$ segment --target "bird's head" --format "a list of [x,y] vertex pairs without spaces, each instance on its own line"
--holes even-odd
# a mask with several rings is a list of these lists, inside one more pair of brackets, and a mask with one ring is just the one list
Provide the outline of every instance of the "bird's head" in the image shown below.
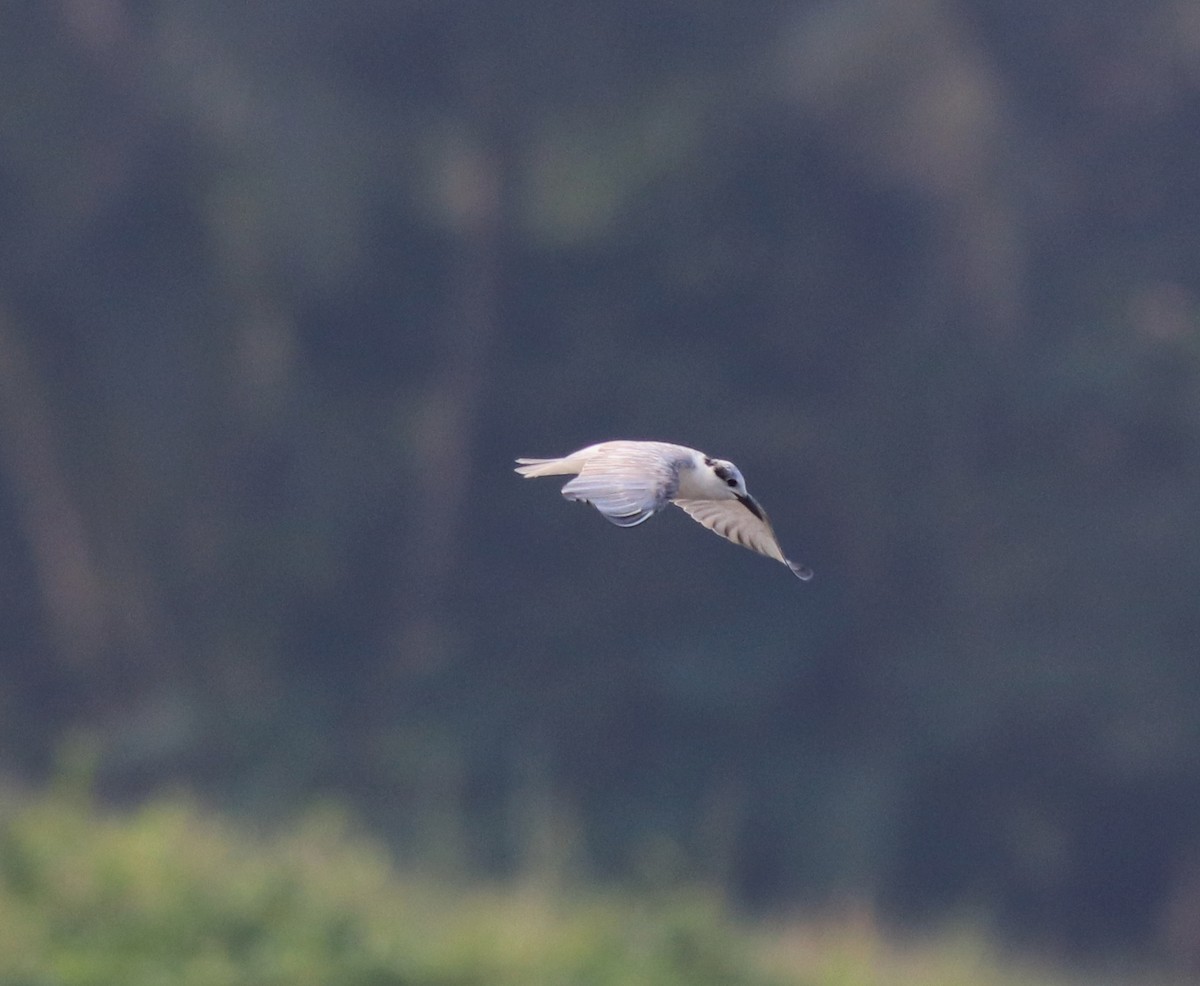
[[753,514],[766,523],[766,515],[755,499],[748,493],[744,479],[739,469],[732,463],[726,460],[705,458],[705,466],[708,471],[707,498],[716,500],[725,499],[736,499],[741,503]]
[[732,463],[726,460],[706,458],[705,465],[712,473],[717,485],[725,488],[726,498],[741,498],[747,496],[747,491],[744,479],[739,469]]

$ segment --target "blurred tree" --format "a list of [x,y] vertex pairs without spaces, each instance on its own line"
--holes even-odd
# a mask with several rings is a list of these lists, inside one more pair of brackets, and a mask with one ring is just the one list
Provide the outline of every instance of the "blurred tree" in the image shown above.
[[[256,4],[55,0],[0,8],[0,579],[8,605],[0,642],[3,767],[39,772],[67,733],[93,735],[107,793],[129,797],[178,778],[252,811],[281,812],[317,794],[350,798],[403,849],[479,866],[576,855],[606,872],[704,872],[755,903],[855,896],[915,916],[980,905],[1005,926],[1069,943],[1177,940],[1195,896],[1200,683],[1194,668],[1200,547],[1194,492],[1200,479],[1200,214],[1200,32],[1189,4],[936,2],[515,4],[501,0]],[[669,516],[626,537],[511,475],[510,461],[612,436],[680,440],[737,459],[819,581],[803,589]]]

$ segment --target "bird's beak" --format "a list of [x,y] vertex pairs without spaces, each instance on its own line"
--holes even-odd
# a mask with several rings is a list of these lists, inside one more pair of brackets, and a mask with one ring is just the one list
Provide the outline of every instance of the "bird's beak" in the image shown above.
[[755,499],[748,494],[735,494],[738,501],[743,504],[746,508],[760,520],[766,522],[765,513]]

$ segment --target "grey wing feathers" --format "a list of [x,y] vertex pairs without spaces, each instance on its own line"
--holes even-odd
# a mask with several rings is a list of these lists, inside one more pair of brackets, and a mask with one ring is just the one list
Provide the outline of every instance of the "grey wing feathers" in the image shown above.
[[611,522],[621,527],[631,527],[640,524],[666,505],[678,487],[678,456],[668,451],[672,447],[656,443],[619,442],[606,444],[595,454],[589,457],[577,476],[563,487],[562,494],[569,499],[590,502]]
[[784,564],[799,578],[806,580],[812,577],[811,570],[786,558],[765,515],[762,519],[754,515],[749,508],[737,500],[684,500],[673,501],[682,509],[703,526],[725,538]]

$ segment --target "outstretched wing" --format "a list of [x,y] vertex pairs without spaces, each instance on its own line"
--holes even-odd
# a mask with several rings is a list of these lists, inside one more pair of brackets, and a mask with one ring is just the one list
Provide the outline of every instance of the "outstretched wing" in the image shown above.
[[667,504],[678,488],[681,456],[686,450],[663,443],[617,441],[603,444],[589,457],[577,476],[563,487],[562,494],[569,499],[589,502],[595,506],[606,519],[619,526],[632,527],[643,522]]
[[673,501],[696,521],[720,536],[784,564],[800,579],[809,580],[813,572],[805,566],[790,560],[785,556],[766,516],[755,500],[747,496],[745,502],[739,499],[721,500],[703,500],[681,499]]

